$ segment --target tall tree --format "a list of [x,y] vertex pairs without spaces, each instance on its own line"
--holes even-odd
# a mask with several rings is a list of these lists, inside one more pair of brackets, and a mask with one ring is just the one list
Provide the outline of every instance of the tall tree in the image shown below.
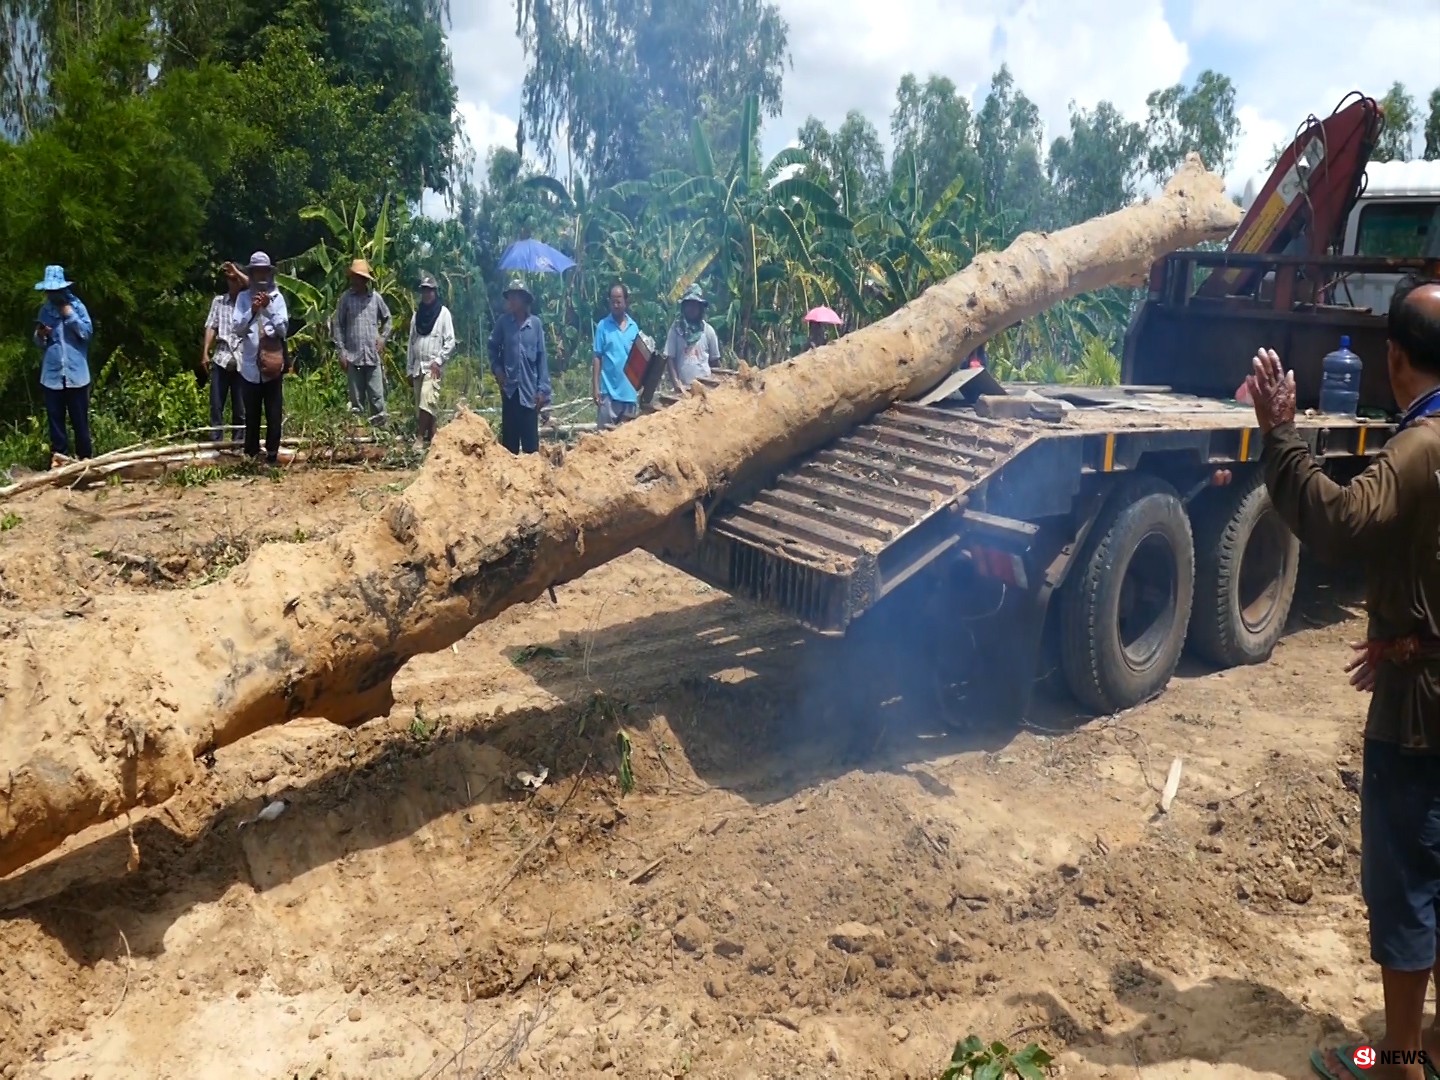
[[1112,103],[1103,100],[1092,110],[1077,109],[1073,102],[1070,108],[1070,135],[1058,137],[1052,142],[1048,159],[1048,175],[1061,206],[1060,224],[1072,224],[1118,209],[1135,199],[1137,182],[1145,167],[1146,140],[1142,125],[1127,120]]
[[[735,104],[757,96],[764,113],[773,117],[780,112],[783,74],[788,61],[788,28],[773,0],[719,0],[701,5],[685,0],[516,0],[517,27],[529,64],[522,90],[523,127],[552,167],[561,162],[603,185],[646,176],[654,169],[653,153],[673,154],[688,142],[691,125],[705,115],[708,103]],[[737,131],[742,115],[733,113]]]
[[1237,111],[1234,86],[1229,77],[1207,69],[1198,76],[1193,87],[1188,89],[1181,83],[1151,93],[1147,98],[1148,115],[1146,133],[1149,143],[1146,166],[1152,177],[1162,181],[1176,170],[1189,152],[1197,152],[1207,168],[1223,175],[1231,170],[1241,129]]
[[908,72],[897,87],[897,103],[891,117],[891,134],[896,162],[905,154],[913,155],[919,175],[921,202],[932,204],[957,176],[964,177],[968,188],[977,188],[980,172],[979,158],[975,149],[975,125],[970,103],[947,77],[931,75],[923,85]]
[[883,147],[877,130],[858,110],[850,110],[837,132],[831,133],[817,118],[809,117],[801,129],[798,142],[811,160],[804,172],[838,197],[847,189],[851,199],[867,203],[878,200],[888,189],[889,180]]
[[976,120],[976,151],[979,160],[980,194],[984,208],[990,215],[1009,214],[1019,221],[1043,224],[1043,209],[1049,201],[1040,143],[1043,133],[1038,107],[1016,86],[1007,66],[1002,65],[992,78],[990,88]]
[[1415,99],[1407,90],[1403,83],[1395,81],[1380,102],[1380,108],[1384,118],[1384,126],[1372,157],[1377,161],[1408,161],[1412,157],[1414,136],[1419,117]]
[[1425,142],[1423,154],[1424,160],[1440,160],[1440,86],[1430,93],[1428,104],[1428,115],[1425,123],[1424,132]]
[[[154,58],[153,37],[140,22],[124,21],[72,51],[51,71],[49,89],[65,107],[18,145],[0,140],[0,191],[4,192],[5,212],[0,215],[0,249],[7,253],[0,271],[0,325],[16,328],[30,325],[34,315],[32,285],[46,263],[62,263],[76,280],[96,322],[97,351],[91,355],[97,375],[109,350],[119,347],[137,361],[158,368],[192,352],[200,298],[175,288],[193,269],[200,254],[207,198],[225,166],[238,130],[227,119],[226,102],[237,89],[235,77],[215,64],[162,73],[142,94],[132,91],[135,72],[145,72]],[[13,372],[0,371],[0,402],[16,402],[6,385]]]

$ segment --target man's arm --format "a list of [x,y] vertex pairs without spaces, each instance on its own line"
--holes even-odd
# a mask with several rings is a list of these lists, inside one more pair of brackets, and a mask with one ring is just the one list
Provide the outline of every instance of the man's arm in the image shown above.
[[211,361],[211,352],[219,329],[220,313],[220,305],[218,299],[212,300],[212,304],[205,323],[205,330],[202,348],[202,367],[208,371]]
[[496,319],[487,343],[487,349],[490,361],[491,372],[503,386],[503,347],[504,339],[502,323],[502,318]]
[[452,316],[448,308],[442,308],[438,323],[438,332],[440,336],[439,363],[443,366],[452,357],[457,345]]
[[536,326],[538,337],[537,360],[537,397],[536,404],[537,408],[542,408],[550,402],[552,393],[548,364],[548,360],[543,323],[536,319]]
[[376,297],[380,319],[379,320],[380,349],[383,350],[391,335],[393,328],[391,313],[383,297],[377,292]]
[[1254,359],[1246,385],[1263,436],[1262,465],[1272,504],[1294,534],[1324,558],[1341,559],[1367,552],[1381,552],[1395,540],[1416,498],[1423,497],[1429,482],[1425,472],[1426,456],[1416,438],[1428,437],[1418,432],[1397,434],[1361,475],[1342,487],[1327,477],[1295,427],[1296,395],[1294,374],[1285,370],[1274,350],[1261,349]]
[[678,393],[683,395],[687,393],[686,388],[680,380],[676,360],[682,344],[673,326],[667,336],[664,350],[667,369],[671,381]]
[[91,337],[93,328],[90,316],[83,302],[77,299],[72,299],[70,303],[71,312],[63,318],[68,330],[81,340],[87,340]]
[[1407,510],[1429,494],[1422,455],[1414,453],[1420,432],[1407,432],[1395,437],[1360,475],[1344,486],[1328,477],[1293,424],[1283,424],[1265,435],[1261,461],[1273,506],[1297,537],[1323,557],[1334,560],[1370,553],[1379,554],[1403,539]]
[[288,331],[288,310],[283,295],[277,289],[271,296],[271,300],[267,307],[263,310],[264,330],[267,336],[287,337]]
[[247,289],[238,295],[232,316],[232,330],[238,335],[246,335],[254,318],[254,314],[252,310],[252,293]]

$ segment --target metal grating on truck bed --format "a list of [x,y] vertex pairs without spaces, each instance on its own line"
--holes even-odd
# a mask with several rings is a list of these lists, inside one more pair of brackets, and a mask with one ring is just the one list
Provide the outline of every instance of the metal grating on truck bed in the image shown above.
[[968,491],[1029,441],[1030,433],[1023,426],[932,407],[897,404],[807,457],[744,502],[724,504],[710,516],[708,531],[692,554],[671,560],[676,566],[727,591],[781,610],[818,632],[841,632],[855,617],[956,543],[956,529],[924,530],[920,526],[961,506]]

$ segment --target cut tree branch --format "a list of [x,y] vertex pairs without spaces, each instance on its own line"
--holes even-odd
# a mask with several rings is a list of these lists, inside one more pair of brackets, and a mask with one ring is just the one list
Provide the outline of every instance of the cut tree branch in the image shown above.
[[136,806],[163,802],[194,774],[196,757],[269,726],[307,715],[352,725],[392,708],[391,680],[410,657],[448,647],[480,623],[647,542],[735,483],[763,477],[900,399],[911,398],[937,385],[971,349],[1011,324],[1068,297],[1118,283],[1140,283],[1159,255],[1231,233],[1241,216],[1217,179],[1192,159],[1159,198],[1056,233],[1023,235],[1003,253],[987,253],[889,318],[764,372],[747,369],[725,385],[578,444],[555,465],[542,454],[516,458],[499,446],[486,423],[466,413],[442,430],[414,483],[383,512],[318,542],[264,546],[224,581],[184,594],[106,598],[79,620],[55,611],[0,623],[0,869],[5,874],[50,851],[81,830]]

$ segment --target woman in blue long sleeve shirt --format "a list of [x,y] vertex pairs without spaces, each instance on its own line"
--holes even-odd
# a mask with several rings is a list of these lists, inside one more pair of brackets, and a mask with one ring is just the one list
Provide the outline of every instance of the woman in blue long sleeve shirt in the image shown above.
[[74,430],[77,454],[80,459],[87,459],[94,455],[89,425],[90,373],[88,366],[88,350],[93,328],[87,309],[75,295],[62,266],[52,265],[46,268],[44,279],[35,286],[36,291],[46,292],[47,298],[37,317],[33,340],[42,351],[41,382],[47,414],[52,454],[69,456],[70,446],[66,428],[66,416]]

